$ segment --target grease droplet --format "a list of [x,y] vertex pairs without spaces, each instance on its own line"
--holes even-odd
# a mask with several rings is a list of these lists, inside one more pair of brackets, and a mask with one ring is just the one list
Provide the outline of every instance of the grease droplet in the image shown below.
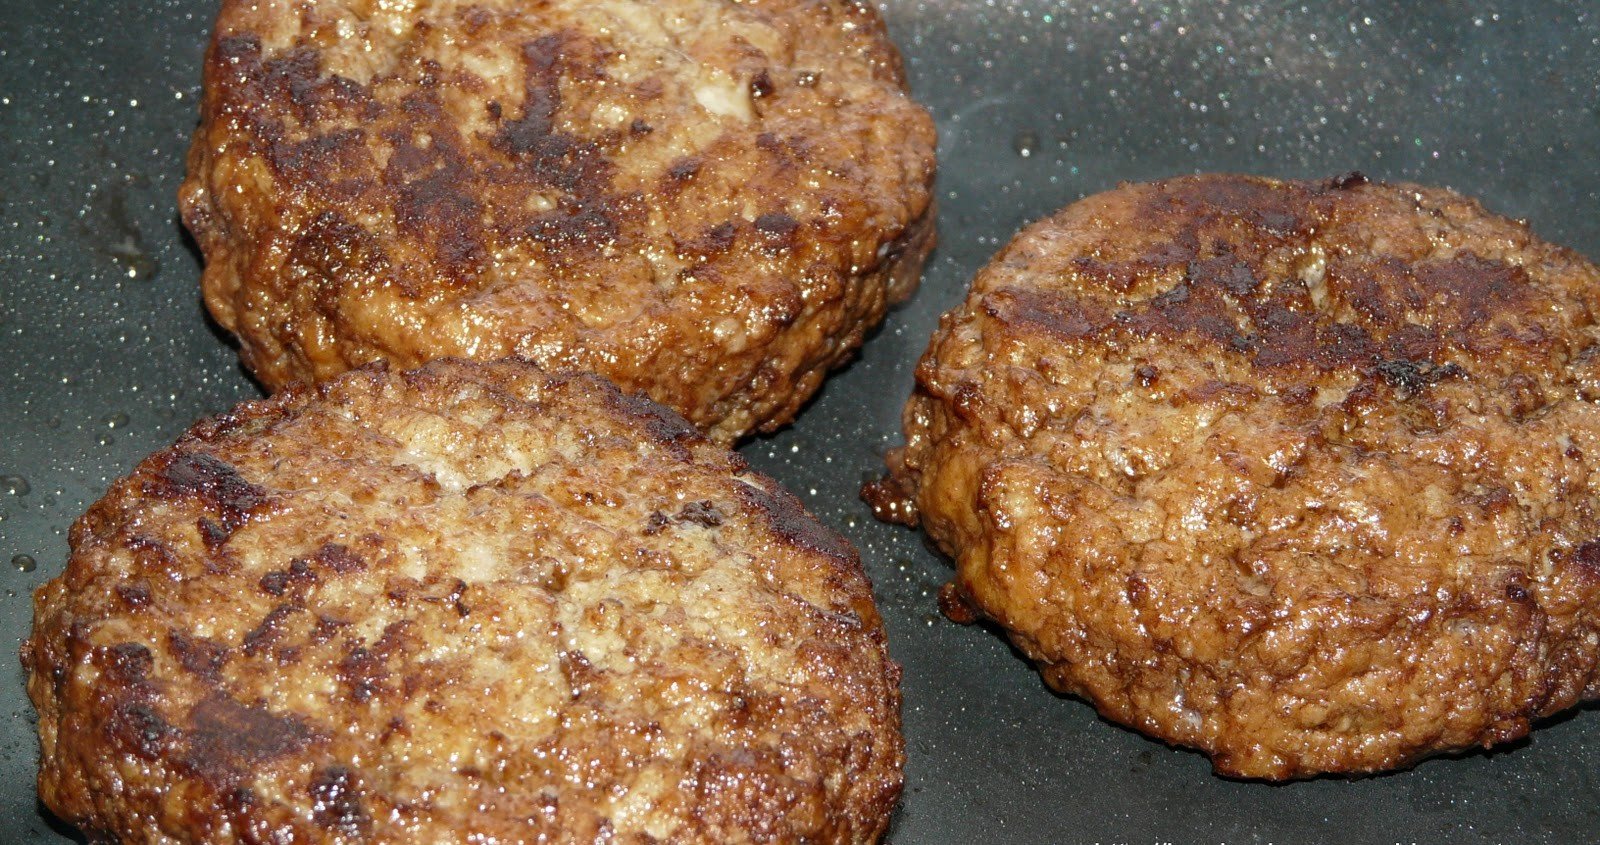
[[1040,139],[1036,132],[1029,131],[1021,131],[1013,137],[1013,148],[1018,155],[1024,158],[1030,158],[1037,152],[1040,145]]
[[122,268],[128,278],[134,280],[149,280],[159,272],[159,263],[149,254],[135,237],[129,237],[105,248],[106,253]]
[[104,417],[102,420],[107,427],[113,429],[123,427],[129,424],[130,420],[129,415],[123,412],[115,412]]
[[116,442],[115,437],[109,433],[103,433],[97,437],[97,443],[101,446],[110,446]]
[[0,479],[0,489],[12,495],[19,496],[27,495],[31,490],[31,486],[25,478],[17,475],[2,475]]
[[17,554],[12,557],[11,561],[14,568],[21,572],[33,572],[36,568],[36,561],[32,556],[25,554]]

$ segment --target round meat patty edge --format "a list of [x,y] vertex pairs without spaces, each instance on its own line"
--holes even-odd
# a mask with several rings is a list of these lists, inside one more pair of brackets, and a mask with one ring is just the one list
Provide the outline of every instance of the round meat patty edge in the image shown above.
[[891,456],[891,481],[865,491],[881,517],[920,523],[958,566],[943,602],[953,618],[994,618],[1057,689],[1085,697],[1110,719],[1208,754],[1220,774],[1271,779],[1398,768],[1438,752],[1496,744],[1527,734],[1534,721],[1600,695],[1600,532],[1589,460],[1600,447],[1600,345],[1596,344],[1600,270],[1452,191],[1409,185],[1379,185],[1355,174],[1318,184],[1212,174],[1127,186],[1088,198],[1022,231],[977,277],[965,303],[944,316],[917,371],[917,387],[905,411],[906,448]]
[[315,387],[298,387],[199,423],[175,445],[147,459],[74,525],[68,569],[37,591],[35,630],[22,650],[41,723],[40,799],[91,834],[128,841],[268,841],[287,832],[321,841],[440,841],[475,832],[509,842],[545,835],[553,841],[643,841],[875,841],[901,789],[898,676],[856,552],[789,494],[668,410],[588,374],[545,374],[529,363],[439,360],[412,372],[370,366]]

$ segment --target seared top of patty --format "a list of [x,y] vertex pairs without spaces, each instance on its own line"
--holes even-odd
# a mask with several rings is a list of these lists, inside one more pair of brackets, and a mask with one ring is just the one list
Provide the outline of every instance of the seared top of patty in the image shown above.
[[919,368],[900,477],[931,533],[960,562],[956,593],[1009,628],[1057,685],[1092,698],[1107,714],[1165,738],[1207,749],[1223,772],[1270,777],[1391,767],[1439,749],[1504,740],[1526,731],[1530,720],[1600,692],[1593,668],[1600,631],[1600,532],[1591,464],[1600,451],[1599,269],[1453,192],[1344,177],[1321,184],[1214,175],[1127,186],[1082,201],[1022,232],[976,279],[966,302],[946,316]]
[[771,480],[699,435],[677,415],[588,375],[551,375],[517,361],[480,365],[446,359],[405,374],[368,367],[315,389],[297,388],[204,422],[121,481],[74,526],[68,569],[38,592],[34,633],[24,650],[44,748],[39,793],[50,808],[89,831],[131,841],[274,841],[266,832],[313,841],[698,841],[871,841],[882,831],[901,784],[897,678],[856,552]]
[[225,0],[207,62],[205,103],[181,197],[185,219],[207,256],[206,299],[220,323],[240,336],[246,362],[269,387],[324,377],[378,357],[409,366],[442,354],[489,358],[515,353],[555,368],[593,369],[676,408],[721,439],[784,422],[883,311],[885,300],[909,293],[916,270],[886,279],[901,253],[925,250],[934,138],[931,119],[906,96],[900,60],[871,6],[838,0],[402,3]]

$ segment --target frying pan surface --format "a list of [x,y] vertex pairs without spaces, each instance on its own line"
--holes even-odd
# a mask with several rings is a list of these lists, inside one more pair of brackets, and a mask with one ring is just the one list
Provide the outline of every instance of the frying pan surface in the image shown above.
[[[915,364],[940,313],[960,300],[967,280],[1021,225],[1118,182],[1216,169],[1315,179],[1358,168],[1375,178],[1447,185],[1480,197],[1492,211],[1528,220],[1537,234],[1600,259],[1600,4],[1570,2],[1503,3],[1026,2],[934,0],[884,4],[919,98],[933,110],[941,130],[941,242],[915,298],[896,312],[792,427],[741,449],[860,547],[904,671],[907,788],[888,840],[893,843],[1562,843],[1600,840],[1600,707],[1559,716],[1510,748],[1428,761],[1407,772],[1356,780],[1328,778],[1277,786],[1215,778],[1201,755],[1168,747],[1099,719],[1087,703],[1053,694],[993,629],[952,625],[937,614],[934,593],[952,570],[915,532],[874,522],[856,492],[899,438],[898,414]],[[199,258],[177,220],[174,197],[197,112],[201,59],[215,6],[209,1],[47,3],[5,0],[0,25],[0,253],[0,641],[0,843],[59,843],[76,836],[37,806],[34,719],[14,654],[31,621],[30,591],[62,568],[70,522],[143,456],[170,443],[192,420],[261,394],[204,314],[198,295]]]

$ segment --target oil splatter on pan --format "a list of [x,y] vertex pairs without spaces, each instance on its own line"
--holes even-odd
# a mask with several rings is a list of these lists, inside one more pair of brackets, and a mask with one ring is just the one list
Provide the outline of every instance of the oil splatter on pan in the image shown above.
[[[1557,719],[1505,750],[1432,760],[1406,772],[1357,780],[1330,778],[1277,786],[1217,779],[1201,754],[1175,750],[1099,720],[1087,704],[1049,692],[996,632],[957,626],[938,616],[934,594],[951,570],[914,532],[874,522],[855,492],[899,438],[899,411],[916,361],[941,312],[960,300],[967,280],[1021,225],[1117,182],[1217,170],[1314,179],[1358,168],[1376,178],[1446,185],[1481,198],[1491,211],[1528,220],[1540,237],[1600,257],[1600,13],[1592,3],[1400,4],[1217,2],[989,2],[934,0],[883,5],[919,97],[936,114],[941,134],[941,243],[918,294],[899,310],[790,428],[742,447],[755,466],[776,476],[861,548],[904,672],[907,787],[888,840],[898,845],[945,842],[1573,842],[1600,838],[1600,715],[1592,705]],[[141,5],[83,3],[46,6],[0,19],[0,140],[11,161],[0,181],[0,559],[0,633],[13,652],[31,622],[30,590],[61,569],[71,520],[144,455],[169,443],[193,419],[260,395],[198,301],[199,258],[177,221],[174,196],[197,111],[199,66],[214,9],[212,3],[171,0]],[[0,826],[9,842],[64,843],[76,835],[39,808],[32,787],[38,747],[17,664],[0,678]]]

